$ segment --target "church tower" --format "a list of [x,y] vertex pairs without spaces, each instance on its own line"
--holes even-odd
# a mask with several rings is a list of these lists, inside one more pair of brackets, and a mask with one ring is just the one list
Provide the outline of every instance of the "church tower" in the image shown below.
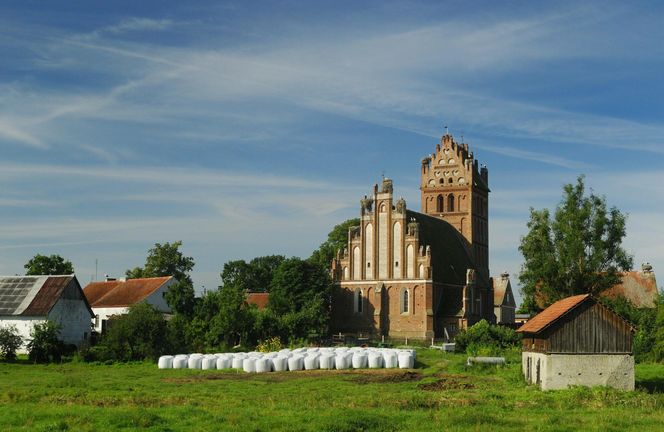
[[471,248],[478,271],[488,280],[489,276],[488,242],[488,195],[490,191],[488,187],[488,171],[485,165],[480,167],[465,143],[458,144],[446,130],[445,134],[436,146],[435,152],[422,160],[421,173],[421,212],[444,220],[456,228],[467,240]]

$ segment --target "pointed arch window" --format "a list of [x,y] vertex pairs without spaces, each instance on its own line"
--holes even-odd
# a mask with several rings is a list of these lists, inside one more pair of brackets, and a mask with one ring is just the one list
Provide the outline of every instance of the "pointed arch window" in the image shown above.
[[447,211],[450,212],[454,212],[455,204],[455,202],[454,195],[450,194],[449,196],[448,194],[447,205]]
[[441,213],[445,210],[443,210],[444,200],[442,195],[438,195],[437,200],[436,210],[437,212]]
[[401,313],[408,313],[409,311],[409,295],[410,293],[408,289],[404,289],[402,293],[401,306]]
[[363,290],[359,289],[358,288],[355,292],[354,305],[354,312],[359,314],[363,313],[363,305],[364,301]]

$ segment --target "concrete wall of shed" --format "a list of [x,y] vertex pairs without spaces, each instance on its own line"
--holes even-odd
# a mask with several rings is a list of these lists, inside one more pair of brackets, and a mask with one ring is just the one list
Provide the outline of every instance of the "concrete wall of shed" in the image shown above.
[[522,368],[525,379],[528,383],[540,385],[543,390],[563,389],[574,385],[589,386],[607,386],[628,391],[634,390],[634,359],[632,355],[626,354],[598,354],[586,355],[548,354],[528,352],[522,352]]

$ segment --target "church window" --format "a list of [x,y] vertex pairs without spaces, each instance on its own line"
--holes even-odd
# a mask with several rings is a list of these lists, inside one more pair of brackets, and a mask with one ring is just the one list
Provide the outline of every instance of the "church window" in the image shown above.
[[367,262],[367,268],[370,268],[371,267],[371,263],[369,262]]
[[402,296],[401,309],[401,313],[408,313],[409,311],[409,290],[407,289],[403,291]]
[[443,196],[438,194],[437,201],[436,211],[440,213],[443,212],[443,201],[444,203]]
[[450,212],[454,212],[454,195],[451,194],[449,195],[448,196],[447,211]]
[[363,307],[364,299],[363,292],[361,289],[357,289],[354,294],[354,312],[357,313],[362,313],[363,311]]
[[454,164],[456,162],[455,159],[449,159],[448,162],[448,164]]

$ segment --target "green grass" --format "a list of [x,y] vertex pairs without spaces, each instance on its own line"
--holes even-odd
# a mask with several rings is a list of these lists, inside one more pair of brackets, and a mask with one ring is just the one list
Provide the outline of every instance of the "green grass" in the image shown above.
[[356,431],[360,430],[387,431],[409,430],[534,431],[590,431],[664,430],[664,365],[637,365],[637,392],[621,392],[605,388],[576,388],[546,393],[525,384],[521,377],[519,357],[512,354],[506,367],[465,370],[465,355],[444,354],[437,351],[419,350],[418,367],[415,371],[386,370],[374,371],[309,371],[262,374],[247,374],[229,371],[160,370],[153,364],[95,365],[76,363],[58,365],[0,364],[0,430],[61,431],[151,430],[155,431],[208,430],[262,431],[267,430]]

